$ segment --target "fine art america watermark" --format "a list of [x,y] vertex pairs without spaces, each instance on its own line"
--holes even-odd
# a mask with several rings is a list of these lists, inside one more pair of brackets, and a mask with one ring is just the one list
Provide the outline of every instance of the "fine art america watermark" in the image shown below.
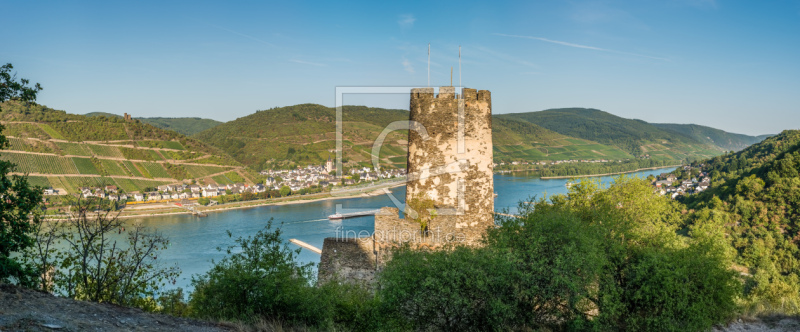
[[345,230],[340,226],[335,229],[335,237],[336,241],[344,241],[352,239],[377,238],[385,242],[396,242],[401,243],[422,241],[435,242],[462,242],[466,241],[466,234],[458,232],[444,232],[438,227],[429,230],[424,234],[418,231],[394,228],[387,230],[378,230],[371,232],[364,230],[357,231],[353,230]]
[[[401,94],[409,96],[412,90],[421,87],[407,86],[397,86],[395,87],[336,87],[336,169],[338,178],[342,178],[343,174],[342,162],[343,154],[343,100],[345,94]],[[406,173],[406,182],[430,178],[445,174],[456,174],[469,167],[469,161],[466,157],[465,138],[465,114],[463,102],[458,102],[457,129],[457,155],[464,155],[453,162],[442,166],[418,169],[414,173]],[[375,140],[371,152],[373,170],[377,172],[380,168],[380,151],[386,138],[391,132],[402,130],[414,131],[424,140],[430,139],[428,132],[422,123],[410,121],[395,121],[385,127]],[[462,178],[457,183],[457,208],[436,209],[435,214],[440,215],[464,215],[466,184]],[[417,217],[418,213],[401,202],[385,187],[383,191],[400,211],[413,218]],[[361,211],[360,209],[352,209],[344,208],[341,204],[337,204],[336,213],[343,214]],[[332,196],[352,194],[352,189],[344,189],[330,192]],[[455,87],[460,91],[463,87]]]

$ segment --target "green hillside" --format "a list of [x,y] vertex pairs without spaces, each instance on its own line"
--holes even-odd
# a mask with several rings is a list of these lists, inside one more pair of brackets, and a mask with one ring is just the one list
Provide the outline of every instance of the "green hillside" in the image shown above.
[[[286,166],[279,161],[287,161],[299,165],[322,163],[330,156],[335,156],[335,109],[313,104],[298,105],[261,111],[218,126],[193,136],[199,140],[221,148],[242,163],[257,169]],[[631,155],[619,149],[588,140],[569,137],[527,122],[494,117],[493,124],[494,153],[496,161],[526,160],[530,161],[588,159],[629,159]],[[345,105],[343,113],[343,160],[346,167],[371,165],[371,153],[373,142],[390,122],[408,120],[408,111]],[[398,130],[388,136],[379,155],[382,167],[405,167],[407,132]]]
[[[162,129],[171,130],[186,136],[190,136],[214,127],[222,123],[222,122],[214,120],[195,117],[171,118],[163,117],[137,118],[135,119]],[[103,112],[92,112],[85,115],[95,117],[93,116],[117,117],[121,118],[121,115]]]
[[[289,166],[290,162],[298,165],[319,164],[331,157],[335,157],[336,141],[336,109],[314,104],[297,105],[260,111],[210,129],[193,136],[197,139],[220,148],[232,156],[238,161],[257,170],[269,167]],[[373,143],[385,126],[393,121],[408,120],[408,111],[371,108],[360,106],[345,106],[343,110],[343,161],[346,166],[371,166]],[[397,131],[388,135],[380,152],[381,165],[388,167],[400,167],[405,165],[407,132]]]
[[190,136],[203,131],[214,127],[222,123],[222,122],[210,119],[206,119],[194,117],[190,118],[170,118],[153,117],[149,118],[136,118],[143,122],[164,129],[172,130],[184,135]]
[[596,109],[576,108],[566,108],[564,109],[554,109],[535,112],[507,114],[498,115],[499,118],[516,119],[530,122],[564,135],[575,137],[615,146],[637,157],[648,156],[658,159],[673,159],[678,160],[711,157],[720,154],[723,149],[714,145],[704,144],[686,135],[662,129],[643,121],[622,118]]
[[633,158],[632,155],[618,148],[587,140],[566,136],[525,121],[521,121],[493,116],[493,133],[494,157],[496,162],[507,162],[523,160],[532,161],[555,160],[616,160]]
[[5,128],[2,134],[8,136],[9,148],[0,152],[0,159],[10,161],[17,165],[16,172],[31,174],[32,179],[39,185],[65,189],[72,194],[77,187],[100,184],[115,185],[127,191],[139,191],[162,184],[195,180],[202,183],[213,182],[213,176],[232,171],[239,171],[255,178],[236,161],[219,149],[172,131],[158,128],[138,120],[126,121],[118,116],[99,114],[92,116],[76,115],[39,105],[9,101],[1,104],[0,120]]
[[771,135],[753,136],[726,132],[722,130],[704,126],[692,124],[663,124],[653,123],[653,125],[659,128],[675,132],[693,138],[699,142],[715,145],[728,151],[739,151],[753,144],[760,142]]
[[693,227],[720,228],[725,230],[727,240],[736,254],[736,261],[752,279],[747,281],[745,289],[748,301],[753,308],[795,314],[800,311],[800,249],[798,245],[800,237],[800,149],[800,131],[786,131],[736,153],[731,153],[701,162],[703,170],[710,173],[712,182],[710,189],[700,194],[688,196],[686,202],[691,211],[695,211],[692,215]]

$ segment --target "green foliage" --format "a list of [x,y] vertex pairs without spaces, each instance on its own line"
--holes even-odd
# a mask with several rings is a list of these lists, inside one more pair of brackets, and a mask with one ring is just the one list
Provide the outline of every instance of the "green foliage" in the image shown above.
[[180,272],[177,266],[163,267],[158,259],[159,252],[167,248],[170,240],[138,224],[128,225],[119,220],[116,214],[109,212],[94,213],[94,211],[110,211],[110,206],[99,200],[78,200],[71,203],[74,217],[66,221],[43,224],[36,229],[36,245],[25,252],[25,261],[35,270],[43,272],[37,283],[37,288],[75,299],[137,307],[150,311],[156,310],[155,298],[166,282],[174,282]]
[[702,162],[703,170],[712,174],[712,187],[705,192],[687,197],[686,204],[695,211],[690,216],[691,226],[699,226],[707,224],[716,225],[727,234],[726,238],[735,250],[736,262],[751,276],[746,278],[745,291],[745,304],[750,311],[789,314],[800,314],[800,247],[796,244],[800,236],[800,176],[800,131],[786,131],[737,153],[732,153]]
[[420,224],[420,227],[423,232],[427,232],[429,223],[436,217],[435,210],[434,201],[426,195],[421,197],[414,197],[409,200],[406,205],[406,209],[404,211],[406,218]]
[[714,128],[692,124],[653,124],[653,125],[659,128],[675,132],[693,138],[697,141],[715,145],[727,151],[739,151],[749,146],[760,142],[770,135],[752,136],[740,134],[730,133]]
[[501,227],[489,230],[484,248],[460,248],[431,252],[403,249],[397,252],[381,273],[378,294],[383,309],[396,325],[405,329],[424,330],[619,330],[702,331],[732,316],[737,310],[736,301],[742,287],[730,265],[729,247],[714,227],[693,228],[690,238],[677,235],[676,230],[684,224],[679,204],[656,194],[646,181],[620,177],[609,188],[602,188],[597,181],[582,181],[571,188],[568,195],[559,195],[522,204],[519,212],[522,218],[500,218]]
[[[15,165],[5,160],[0,160],[0,216],[0,282],[15,281],[28,287],[32,283],[37,271],[22,265],[17,258],[12,258],[10,254],[25,250],[34,245],[35,239],[30,235],[40,223],[38,210],[41,204],[42,194],[41,188],[30,186],[25,176],[9,175],[14,169]],[[35,100],[38,92],[42,89],[38,83],[32,87],[28,86],[29,81],[25,79],[16,80],[16,75],[11,74],[12,64],[7,64],[0,67],[0,102],[11,99],[26,102]],[[2,135],[4,127],[0,124],[0,150],[7,148],[8,144],[6,137]],[[0,114],[5,112],[0,108]]]
[[[718,154],[723,150],[719,147],[705,144],[690,137],[677,132],[665,130],[640,120],[625,119],[596,109],[574,108],[554,109],[534,112],[498,115],[501,118],[523,120],[543,127],[561,134],[615,146],[637,157],[652,153],[648,149],[642,147],[653,144],[665,146],[674,153],[668,154],[670,159],[683,159],[687,157],[710,156],[706,153]],[[710,148],[717,152],[706,152],[698,151]]]
[[285,185],[281,187],[279,191],[281,196],[284,197],[289,196],[292,192],[290,187]]
[[145,123],[167,130],[172,130],[186,136],[190,136],[195,134],[212,128],[222,123],[218,121],[210,119],[194,118],[164,118],[157,117],[153,118],[137,118]]
[[235,239],[236,245],[228,247],[225,251],[228,255],[213,265],[209,271],[201,275],[192,276],[192,284],[195,289],[191,297],[190,304],[196,316],[215,319],[231,319],[245,321],[250,321],[259,317],[312,325],[318,324],[316,311],[324,309],[312,297],[313,289],[310,284],[311,272],[309,265],[299,265],[294,261],[300,250],[292,250],[282,241],[280,229],[271,230],[271,223],[251,237]]

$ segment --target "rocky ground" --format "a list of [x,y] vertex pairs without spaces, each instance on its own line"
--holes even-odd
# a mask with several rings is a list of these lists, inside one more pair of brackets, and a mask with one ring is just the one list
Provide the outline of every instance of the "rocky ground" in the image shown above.
[[718,327],[713,330],[716,332],[789,332],[800,331],[800,319],[797,317],[775,316],[769,316],[750,319],[739,319],[725,326]]
[[107,304],[86,302],[56,297],[49,294],[0,283],[0,331],[190,331],[194,332],[229,331],[234,330],[233,326],[156,314],[146,313],[139,309],[130,308]]
[[[203,332],[230,331],[284,331],[295,330],[282,327],[278,324],[264,323],[247,326],[200,321],[144,312],[139,309],[130,308],[107,304],[78,301],[53,296],[49,294],[0,283],[0,331],[180,331]],[[714,328],[713,332],[779,332],[800,331],[800,317],[770,316],[747,319],[739,319],[727,325]]]

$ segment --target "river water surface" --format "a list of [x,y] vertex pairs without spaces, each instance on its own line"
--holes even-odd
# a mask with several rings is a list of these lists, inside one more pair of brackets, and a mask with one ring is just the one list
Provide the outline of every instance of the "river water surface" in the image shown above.
[[[219,260],[225,256],[224,252],[216,251],[217,246],[223,248],[234,243],[234,238],[241,236],[249,236],[262,229],[272,220],[274,227],[281,227],[285,241],[297,239],[321,248],[325,237],[336,237],[337,232],[371,233],[374,229],[374,216],[368,216],[346,219],[342,221],[331,221],[326,218],[335,212],[339,203],[343,209],[370,210],[395,205],[387,194],[382,196],[334,199],[297,204],[273,206],[266,206],[212,213],[203,218],[186,215],[176,215],[138,219],[132,219],[127,222],[140,222],[161,232],[170,239],[170,247],[160,253],[159,259],[162,264],[177,265],[182,269],[182,274],[175,285],[168,285],[167,289],[181,287],[187,291],[191,290],[190,276],[206,272],[212,265],[212,260]],[[566,184],[568,179],[543,179],[518,173],[513,175],[504,174],[494,176],[495,191],[498,195],[495,199],[495,211],[507,210],[514,214],[519,201],[528,201],[532,196],[540,197],[567,192]],[[299,256],[299,261],[318,263],[320,255],[304,249]],[[670,171],[674,168],[634,172],[632,176],[645,177]],[[392,193],[400,202],[404,201],[405,187],[392,188]],[[613,176],[600,177],[603,183],[612,182]],[[227,235],[227,230],[232,233],[233,239]],[[293,248],[297,248],[294,244],[289,244]]]

